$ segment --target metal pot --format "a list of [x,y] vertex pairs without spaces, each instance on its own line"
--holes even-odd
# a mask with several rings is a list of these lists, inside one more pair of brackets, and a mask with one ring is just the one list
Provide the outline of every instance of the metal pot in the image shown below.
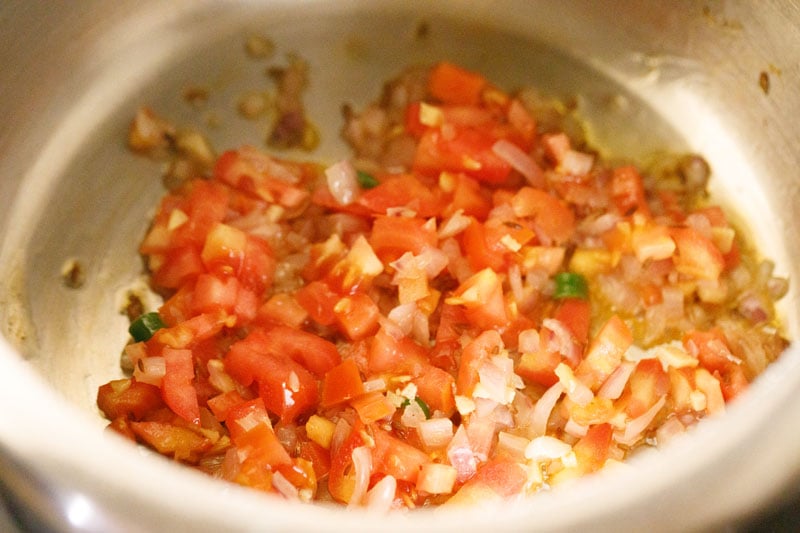
[[[609,472],[513,506],[375,516],[324,507],[287,503],[207,478],[141,450],[106,433],[94,402],[97,386],[120,375],[118,354],[127,339],[126,320],[119,312],[121,294],[142,272],[136,249],[161,190],[158,163],[131,156],[123,144],[127,125],[139,105],[149,104],[180,123],[194,123],[207,130],[218,149],[261,140],[263,129],[236,118],[232,108],[236,94],[262,86],[264,65],[247,58],[241,47],[250,32],[271,36],[281,52],[296,51],[310,62],[312,83],[306,103],[324,136],[315,158],[331,161],[346,152],[338,137],[340,104],[364,104],[378,92],[381,82],[408,65],[447,57],[484,72],[504,87],[535,85],[553,94],[576,95],[596,141],[611,156],[625,154],[641,159],[657,148],[698,151],[712,164],[712,191],[745,220],[762,252],[776,261],[778,274],[799,280],[800,219],[794,215],[800,188],[800,131],[795,117],[800,115],[800,8],[796,2],[518,2],[507,0],[460,2],[274,0],[258,2],[140,1],[62,3],[4,2],[0,8],[0,100],[5,103],[0,129],[0,195],[6,207],[0,216],[0,324],[5,338],[0,343],[0,482],[27,524],[53,529],[222,531],[226,530],[523,529],[616,531],[622,529],[680,530],[716,527],[741,520],[772,503],[791,485],[800,468],[800,351],[793,345],[721,419],[709,420],[663,452],[643,454],[627,468]],[[795,282],[781,306],[789,338],[798,337],[798,294]],[[191,85],[211,88],[207,106],[200,112],[183,101],[183,91]],[[82,265],[85,282],[80,289],[65,287],[61,268],[72,259]],[[218,125],[207,128],[212,113]]]

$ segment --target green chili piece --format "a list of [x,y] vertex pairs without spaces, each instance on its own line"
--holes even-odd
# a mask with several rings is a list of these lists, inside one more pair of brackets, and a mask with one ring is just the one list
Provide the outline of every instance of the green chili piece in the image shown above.
[[586,279],[581,274],[570,272],[560,272],[555,277],[556,286],[554,296],[555,299],[573,298],[587,299],[588,295],[588,291]]
[[157,330],[167,327],[166,326],[157,312],[150,312],[142,315],[129,325],[129,332],[135,342],[140,342],[149,340]]
[[377,179],[369,173],[359,170],[357,172],[357,180],[360,187],[364,189],[370,189],[375,187],[380,184]]

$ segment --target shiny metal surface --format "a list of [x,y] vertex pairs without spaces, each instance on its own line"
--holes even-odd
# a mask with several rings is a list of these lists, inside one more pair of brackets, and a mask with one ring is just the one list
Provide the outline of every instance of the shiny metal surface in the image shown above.
[[[800,8],[797,2],[606,2],[520,2],[496,0],[461,2],[267,0],[243,2],[83,2],[66,7],[44,2],[5,2],[0,7],[0,88],[5,117],[0,123],[0,196],[7,207],[0,215],[0,343],[0,444],[53,490],[68,491],[101,510],[105,522],[131,531],[178,528],[206,531],[282,528],[327,530],[389,528],[517,529],[531,525],[550,530],[588,528],[593,530],[706,528],[738,520],[772,502],[800,470],[800,352],[793,346],[722,419],[709,422],[662,454],[644,454],[636,465],[495,513],[477,510],[422,513],[382,519],[320,507],[300,508],[201,477],[106,435],[94,403],[97,386],[119,375],[119,353],[126,340],[126,320],[119,312],[121,295],[142,273],[136,249],[161,190],[159,164],[132,156],[123,145],[128,122],[139,105],[148,104],[176,122],[204,128],[218,149],[262,141],[263,127],[235,116],[236,95],[265,86],[264,63],[249,59],[243,51],[244,37],[253,32],[271,37],[278,47],[274,62],[295,51],[311,63],[308,112],[324,134],[315,158],[332,161],[345,152],[338,136],[341,103],[363,104],[377,94],[383,81],[408,64],[450,58],[480,70],[505,87],[533,85],[557,95],[577,95],[595,141],[613,156],[625,154],[644,160],[655,148],[691,149],[704,155],[714,170],[712,189],[747,222],[764,254],[776,259],[778,273],[792,279],[792,288],[782,305],[790,338],[797,339],[800,221],[794,214],[800,192],[800,126],[794,118],[800,114]],[[65,260],[78,259],[85,269],[86,283],[80,290],[65,288],[60,273]],[[209,104],[200,111],[183,101],[184,88],[198,85],[210,88]],[[426,38],[414,37],[421,22],[429,25]],[[65,513],[55,523],[79,528]],[[9,483],[24,498],[28,488]],[[768,91],[759,80],[768,76]]]

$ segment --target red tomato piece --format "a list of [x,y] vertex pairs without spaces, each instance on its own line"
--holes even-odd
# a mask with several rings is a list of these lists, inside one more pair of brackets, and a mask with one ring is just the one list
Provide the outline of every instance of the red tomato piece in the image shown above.
[[584,380],[591,389],[596,391],[609,376],[619,365],[625,352],[633,342],[633,337],[629,328],[617,315],[613,315],[606,323],[591,342],[583,361],[578,366],[576,370],[576,376]]
[[591,317],[589,300],[577,298],[566,298],[561,300],[554,314],[554,318],[558,320],[568,328],[574,337],[581,345],[585,345],[588,341]]
[[605,463],[609,456],[609,450],[612,440],[612,426],[608,423],[595,425],[590,427],[585,436],[580,439],[573,447],[579,467],[584,473],[594,472],[600,469]]
[[417,387],[417,394],[428,406],[432,412],[439,411],[450,417],[454,411],[455,407],[453,388],[455,381],[454,377],[448,372],[434,366],[429,366],[416,378],[413,381]]
[[720,330],[716,329],[705,332],[692,331],[684,335],[683,343],[689,353],[698,358],[701,365],[714,375],[718,376],[723,396],[727,402],[738,396],[748,387],[748,379],[741,364],[737,363],[737,359],[731,353],[724,335]]
[[660,398],[668,392],[670,384],[668,376],[657,359],[646,359],[639,362],[629,379],[630,396],[625,410],[632,419],[643,414],[655,404]]
[[341,357],[335,345],[331,342],[315,334],[284,326],[276,326],[266,332],[264,337],[265,349],[270,353],[277,356],[287,356],[297,362],[320,378],[341,362]]
[[344,441],[338,448],[331,450],[331,462],[328,481],[328,488],[331,496],[336,500],[347,504],[351,498],[355,485],[355,479],[353,469],[352,453],[355,448],[366,445],[364,437],[364,424],[358,419],[356,419],[350,432]]
[[130,423],[131,428],[137,437],[163,455],[171,456],[180,461],[195,462],[201,457],[203,452],[211,448],[213,444],[211,440],[199,433],[189,428],[174,425],[170,423],[157,421],[135,421]]
[[379,185],[363,192],[358,199],[357,203],[367,208],[370,212],[384,216],[389,208],[406,207],[416,212],[419,217],[426,218],[439,215],[446,204],[441,189],[422,183],[414,174],[403,174],[401,175],[391,175],[383,180]]
[[369,295],[359,292],[347,297],[342,298],[334,307],[334,312],[339,329],[351,340],[359,340],[367,337],[375,333],[378,328],[378,320],[380,316],[380,311],[377,305]]
[[362,395],[364,392],[363,382],[358,368],[354,359],[349,358],[327,372],[323,380],[320,403],[321,407],[326,408],[336,404],[344,402]]
[[248,387],[255,381],[259,388],[259,393],[267,409],[280,417],[282,421],[289,422],[313,408],[318,400],[318,383],[312,374],[303,366],[281,351],[279,346],[274,343],[274,337],[270,338],[263,331],[255,329],[246,338],[233,344],[224,360],[226,371],[243,386]]
[[712,241],[693,228],[686,227],[684,228],[671,228],[670,235],[675,242],[677,249],[674,258],[676,270],[683,274],[702,279],[716,280],[722,272],[725,266],[725,258]]
[[312,281],[296,291],[294,295],[297,302],[308,314],[310,318],[319,324],[325,326],[333,325],[336,320],[336,315],[333,309],[342,297],[332,290],[328,284],[322,281]]
[[438,240],[436,232],[425,225],[425,220],[418,218],[378,216],[375,220],[369,242],[375,252],[385,263],[397,258],[407,251],[417,255],[427,247],[436,247]]
[[185,247],[175,248],[166,253],[162,263],[153,273],[153,281],[156,286],[172,289],[175,289],[191,281],[200,274],[206,271],[199,249],[193,246],[183,246]]
[[134,420],[140,420],[148,414],[164,405],[160,389],[152,385],[138,382],[132,379],[121,379],[111,381],[99,387],[97,397],[97,403],[99,408],[110,421],[119,417],[130,418]]
[[370,374],[394,373],[399,374],[409,374],[413,376],[419,375],[427,364],[427,356],[425,348],[419,345],[407,337],[395,338],[382,327],[371,340],[367,357],[368,370]]
[[440,62],[430,72],[428,83],[428,89],[433,97],[447,104],[468,105],[476,105],[480,103],[483,90],[488,84],[486,78],[479,74],[465,69],[449,62]]
[[614,168],[610,186],[612,201],[619,214],[626,216],[635,212],[639,212],[646,215],[650,214],[648,205],[646,201],[643,182],[641,176],[636,168],[632,166]]
[[413,165],[415,171],[428,176],[437,176],[443,171],[465,174],[480,181],[492,184],[502,184],[508,177],[512,168],[509,162],[499,156],[492,149],[498,137],[483,129],[460,127],[453,126],[447,136],[439,129],[429,129],[421,137],[416,150]]
[[162,392],[164,401],[171,410],[183,419],[194,424],[199,424],[200,413],[197,395],[193,382],[195,377],[193,357],[190,349],[174,349],[166,346],[162,353],[165,360],[166,371],[162,381]]
[[425,453],[417,448],[393,436],[384,430],[377,428],[373,428],[373,435],[375,446],[372,451],[373,467],[373,472],[391,475],[396,479],[415,483],[422,465],[431,461],[430,457]]
[[503,348],[503,342],[499,333],[494,330],[487,330],[482,333],[476,338],[464,347],[461,357],[456,384],[456,392],[460,395],[471,397],[473,391],[480,378],[478,372],[483,363],[493,355]]
[[556,244],[561,244],[569,240],[575,229],[575,216],[570,206],[560,199],[543,191],[529,187],[523,187],[512,197],[511,204],[515,215],[521,218],[530,218],[544,234],[548,238]]
[[197,279],[193,296],[193,308],[197,314],[222,310],[228,312],[233,312],[236,305],[239,288],[239,282],[237,278],[233,277],[223,277],[212,274],[200,274]]

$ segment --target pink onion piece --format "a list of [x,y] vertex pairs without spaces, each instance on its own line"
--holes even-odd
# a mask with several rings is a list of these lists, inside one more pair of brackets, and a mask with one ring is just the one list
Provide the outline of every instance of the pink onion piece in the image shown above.
[[146,357],[138,360],[135,366],[133,374],[137,382],[147,383],[156,386],[161,386],[162,379],[166,373],[166,365],[164,357]]
[[603,398],[614,400],[618,399],[621,395],[636,365],[635,363],[628,361],[623,361],[612,373],[606,380],[598,391],[597,396]]
[[531,157],[515,144],[505,139],[499,139],[492,147],[492,151],[499,157],[505,161],[526,178],[529,184],[538,188],[543,188],[545,184],[544,176],[542,170],[538,165]]
[[560,381],[550,387],[535,404],[533,412],[533,418],[531,422],[531,428],[536,435],[545,435],[549,417],[555,405],[565,390]]
[[328,188],[335,199],[340,205],[349,205],[355,201],[359,192],[359,188],[356,171],[352,164],[346,160],[342,160],[332,165],[325,170]]
[[477,472],[477,461],[470,445],[465,427],[462,425],[457,429],[453,438],[447,448],[447,456],[449,463],[457,470],[457,482],[462,483],[471,478]]
[[594,157],[591,155],[571,149],[565,153],[560,161],[560,168],[564,173],[576,176],[582,176],[587,174],[591,171],[594,161]]

